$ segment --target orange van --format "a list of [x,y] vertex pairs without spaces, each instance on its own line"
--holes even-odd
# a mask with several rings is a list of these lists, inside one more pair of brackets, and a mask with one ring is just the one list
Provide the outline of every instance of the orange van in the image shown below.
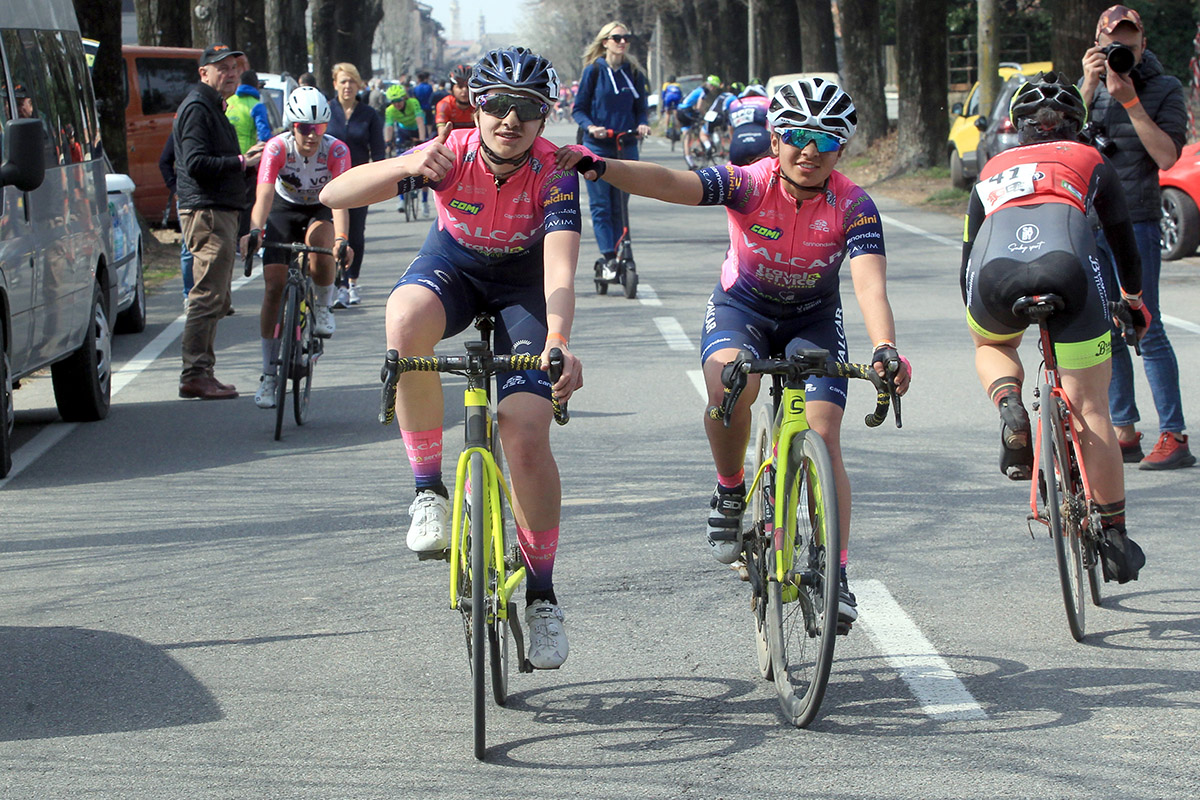
[[198,64],[202,51],[198,49],[122,45],[122,52],[125,71],[126,103],[126,134],[130,176],[136,187],[133,195],[136,209],[150,224],[159,225],[167,218],[176,216],[173,205],[168,208],[168,191],[158,167],[158,161],[167,139],[170,135],[176,110],[191,88],[199,82]]

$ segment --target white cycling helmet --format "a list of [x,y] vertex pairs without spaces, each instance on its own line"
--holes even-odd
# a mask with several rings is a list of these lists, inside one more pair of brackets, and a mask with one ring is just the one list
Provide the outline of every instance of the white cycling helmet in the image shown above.
[[284,120],[286,124],[303,123],[317,124],[328,123],[331,117],[331,113],[327,100],[320,90],[315,87],[303,86],[292,91],[288,97],[285,106],[285,115]]
[[848,140],[856,130],[857,117],[853,100],[838,84],[820,77],[809,77],[790,82],[778,89],[771,101],[768,111],[768,120],[773,131],[800,128],[825,132]]

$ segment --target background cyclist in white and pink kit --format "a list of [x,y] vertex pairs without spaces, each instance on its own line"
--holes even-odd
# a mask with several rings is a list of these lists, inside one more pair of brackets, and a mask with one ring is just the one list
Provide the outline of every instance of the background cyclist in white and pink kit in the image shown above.
[[[527,570],[525,618],[530,630],[528,659],[535,668],[557,668],[567,659],[568,643],[551,576],[559,537],[562,486],[550,446],[551,392],[565,402],[582,384],[582,366],[568,348],[575,303],[573,286],[580,241],[579,187],[576,172],[555,166],[556,146],[541,137],[547,115],[560,94],[558,77],[549,61],[521,47],[489,51],[474,67],[468,82],[477,128],[443,131],[437,138],[392,159],[357,166],[324,187],[320,201],[339,210],[378,202],[428,186],[434,192],[437,216],[422,247],[396,285],[386,306],[387,346],[403,356],[432,356],[436,342],[465,330],[479,312],[491,312],[495,316],[494,349],[496,353],[539,352],[546,368],[550,348],[560,348],[565,360],[562,376],[552,387],[542,370],[500,374],[497,407],[513,493],[513,509]],[[414,551],[437,551],[448,546],[449,505],[442,473],[443,398],[439,374],[414,371],[399,378],[395,410],[417,486],[407,544]]]

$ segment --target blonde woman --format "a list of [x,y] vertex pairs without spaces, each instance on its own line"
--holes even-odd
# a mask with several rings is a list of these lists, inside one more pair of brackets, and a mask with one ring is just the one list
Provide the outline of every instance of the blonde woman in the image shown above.
[[[638,159],[638,140],[649,134],[646,79],[637,62],[627,53],[632,37],[626,24],[614,21],[603,26],[584,54],[584,66],[573,108],[573,119],[587,131],[582,143],[594,154],[607,158]],[[622,192],[609,184],[597,181],[587,183],[590,211],[598,247],[601,254],[595,265],[597,280],[612,281],[616,276],[616,248],[624,226],[625,204]],[[620,155],[614,134],[637,131],[620,138]]]
[[[356,97],[365,85],[357,68],[351,63],[338,63],[331,69],[337,102],[331,103],[331,116],[327,132],[349,146],[352,166],[385,159],[382,117],[369,105],[359,101]],[[360,304],[358,283],[363,257],[367,206],[349,209],[349,230],[344,232],[355,254],[338,288],[335,309]]]

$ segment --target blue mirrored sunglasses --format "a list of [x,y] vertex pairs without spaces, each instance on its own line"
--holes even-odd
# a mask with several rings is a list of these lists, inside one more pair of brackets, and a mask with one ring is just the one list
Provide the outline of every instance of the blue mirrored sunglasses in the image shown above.
[[846,143],[845,139],[828,133],[795,128],[782,131],[779,135],[784,143],[800,149],[805,148],[809,142],[814,142],[819,153],[828,153],[837,151]]

